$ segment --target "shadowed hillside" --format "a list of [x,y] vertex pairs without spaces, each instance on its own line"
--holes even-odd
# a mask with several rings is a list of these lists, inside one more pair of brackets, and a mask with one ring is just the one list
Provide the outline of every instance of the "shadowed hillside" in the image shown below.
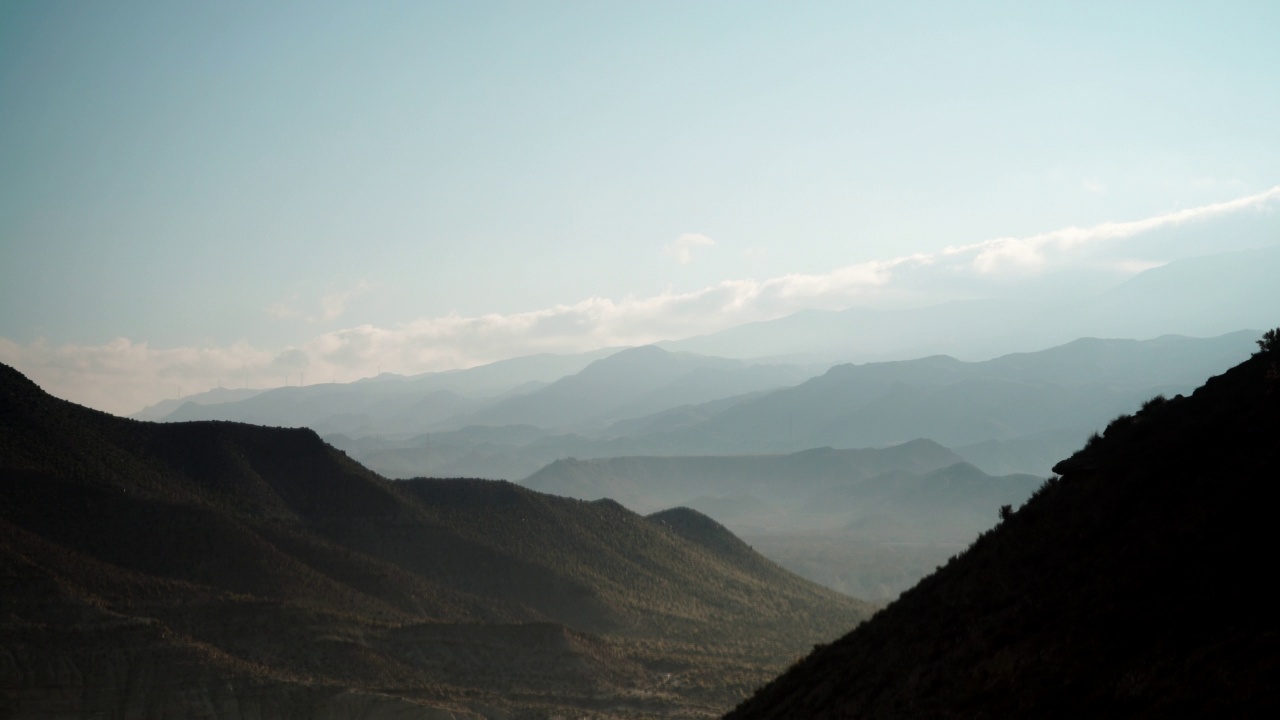
[[524,481],[525,485],[541,491],[583,499],[612,498],[639,512],[682,506],[709,515],[772,560],[801,576],[848,594],[877,602],[888,602],[997,522],[1000,506],[1022,504],[1043,481],[1031,475],[990,476],[964,461],[955,453],[929,440],[917,440],[892,447],[852,450],[820,448],[784,455],[641,457],[556,461]]
[[312,432],[217,422],[157,424],[117,418],[50,397],[9,367],[0,370],[0,717],[199,716],[358,717],[434,710],[427,717],[533,717],[568,711],[620,717],[647,711],[686,717],[720,711],[812,643],[837,634],[866,616],[866,605],[792,576],[749,550],[702,542],[608,501],[588,502],[544,495],[507,483],[472,480],[386,481],[324,443]]
[[815,651],[730,714],[729,718],[944,717],[1274,717],[1280,708],[1280,628],[1268,584],[1274,551],[1275,478],[1280,475],[1280,348],[1273,331],[1263,344],[1267,349],[1185,397],[1152,399],[1133,415],[1119,417],[1097,438],[1055,468],[1060,474],[995,529],[845,638]]

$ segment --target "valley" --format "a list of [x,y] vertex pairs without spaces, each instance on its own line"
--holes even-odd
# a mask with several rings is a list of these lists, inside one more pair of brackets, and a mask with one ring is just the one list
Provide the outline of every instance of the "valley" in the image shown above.
[[806,578],[874,602],[887,602],[997,522],[996,508],[1023,503],[1058,460],[1077,450],[1094,431],[1151,397],[1189,392],[1199,381],[1250,355],[1256,332],[1242,331],[1211,338],[1163,337],[1144,341],[1081,339],[1049,349],[966,363],[946,356],[831,366],[731,360],[647,347],[566,357],[532,356],[450,373],[271,390],[246,400],[184,404],[165,420],[207,419],[310,426],[349,456],[386,477],[477,477],[514,480],[529,488],[586,500],[610,498],[643,515],[675,506],[689,506],[714,518],[775,561]]
[[[972,555],[999,526],[1003,513],[1045,493],[1044,477],[1028,473],[989,474],[963,454],[1009,442],[987,418],[1007,418],[1007,427],[1044,432],[1028,412],[1050,392],[1077,397],[1049,422],[1108,414],[1123,400],[1168,387],[1238,351],[1243,333],[1210,340],[1083,341],[1039,353],[968,364],[945,358],[836,368],[789,386],[705,401],[689,437],[748,435],[753,419],[806,412],[798,434],[807,438],[899,428],[935,428],[943,438],[989,440],[949,448],[928,438],[856,448],[725,454],[647,454],[555,459],[517,484],[501,480],[412,478],[390,482],[357,462],[402,441],[332,435],[332,446],[311,429],[272,428],[219,419],[155,422],[117,418],[49,397],[12,369],[3,369],[3,453],[4,645],[5,709],[19,716],[87,717],[104,712],[203,707],[215,715],[292,713],[316,717],[385,716],[536,718],[568,712],[603,717],[707,717],[743,699],[804,652],[921,593],[917,582]],[[608,417],[591,438],[533,425],[469,426],[441,434],[475,449],[500,439],[514,449],[578,436],[588,443],[620,443],[599,433],[626,420],[620,406],[653,408],[665,385],[720,361],[647,350],[625,354],[621,384],[638,370],[660,379],[620,404],[608,400],[609,356],[586,363],[596,376],[577,392],[573,373],[542,388],[562,387],[548,401],[580,407],[557,417]],[[177,407],[184,412],[311,412],[360,402],[362,388],[318,387]],[[373,386],[373,406],[425,402],[387,391],[411,380],[387,379]],[[937,410],[967,403],[969,422]],[[858,414],[870,411],[886,423],[859,426]]]
[[1280,717],[1280,627],[1270,584],[1280,457],[1280,42],[1280,3],[592,2],[0,1],[0,720],[1140,720]]
[[836,642],[822,646],[725,717],[730,719],[937,716],[960,717],[1270,717],[1279,708],[1280,633],[1265,572],[1276,542],[1269,523],[1274,508],[1280,405],[1279,330],[1264,335],[1254,356],[1185,395],[1155,398],[1112,422],[1081,449],[1055,466],[1055,473],[1024,506],[1003,514],[1002,522],[865,623]]

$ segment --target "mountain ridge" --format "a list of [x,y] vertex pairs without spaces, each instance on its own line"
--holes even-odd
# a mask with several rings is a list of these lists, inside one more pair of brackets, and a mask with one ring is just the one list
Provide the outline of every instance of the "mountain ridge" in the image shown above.
[[1280,462],[1280,350],[1272,332],[1262,351],[1184,396],[1151,398],[1132,414],[1121,415],[1074,455],[1054,466],[1057,472],[1022,508],[1005,512],[1003,522],[863,625],[832,644],[820,646],[725,718],[937,717],[1273,717],[1280,704],[1280,627],[1269,599],[1269,579],[1258,568],[1267,567],[1275,544],[1270,530],[1277,494],[1273,481]]
[[[0,368],[0,585],[23,591],[0,593],[0,708],[18,715],[170,712],[175,718],[203,712],[318,717],[353,712],[437,712],[469,717],[490,711],[518,719],[574,710],[614,716],[638,698],[664,715],[704,716],[752,686],[797,649],[866,617],[870,606],[799,579],[753,553],[752,560],[693,542],[614,503],[589,503],[542,494],[507,483],[473,480],[386,481],[306,429],[267,428],[227,422],[151,423],[115,417],[53,398],[8,366]],[[654,666],[683,679],[679,688],[657,684]],[[56,675],[68,692],[51,694],[45,687]]]

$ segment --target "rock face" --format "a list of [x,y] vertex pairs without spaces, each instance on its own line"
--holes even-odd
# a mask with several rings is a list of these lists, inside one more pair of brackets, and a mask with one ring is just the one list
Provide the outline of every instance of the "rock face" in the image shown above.
[[157,424],[116,418],[52,398],[10,368],[0,366],[0,718],[236,718],[528,717],[589,712],[606,717],[629,708],[678,716],[714,714],[760,683],[806,646],[844,631],[870,613],[867,605],[794,577],[748,549],[697,542],[611,502],[587,502],[545,495],[509,483],[471,480],[386,481],[325,443],[313,432],[214,422]]
[[1051,479],[1029,501],[949,563],[847,636],[814,652],[729,714],[728,718],[1047,717],[1275,717],[1280,709],[1280,622],[1269,587],[1277,544],[1274,525],[1280,462],[1280,351],[1269,349],[1207,383],[1188,397],[1154,398],[1132,416],[1122,416],[1054,471],[1062,475]]

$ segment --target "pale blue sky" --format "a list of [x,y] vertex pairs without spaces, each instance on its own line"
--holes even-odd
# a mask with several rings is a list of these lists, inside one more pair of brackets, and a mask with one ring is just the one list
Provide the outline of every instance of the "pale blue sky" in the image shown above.
[[[391,333],[442,317],[527,314],[597,298],[615,303],[699,291],[721,282],[810,274],[952,246],[1144,218],[1263,193],[1280,182],[1280,3],[885,3],[519,2],[515,3],[9,2],[0,10],[0,337],[23,349],[42,337],[50,345],[99,346],[119,338],[154,349],[197,348],[256,363],[317,339],[357,325]],[[482,340],[431,362],[391,358],[386,365],[409,371],[515,353]],[[1156,262],[1222,248],[1188,242],[1136,259]],[[712,239],[692,242],[686,264],[671,245],[689,234]],[[630,336],[615,328],[592,336],[600,343]],[[659,336],[684,327],[652,321]],[[1235,244],[1260,244],[1247,232]]]

